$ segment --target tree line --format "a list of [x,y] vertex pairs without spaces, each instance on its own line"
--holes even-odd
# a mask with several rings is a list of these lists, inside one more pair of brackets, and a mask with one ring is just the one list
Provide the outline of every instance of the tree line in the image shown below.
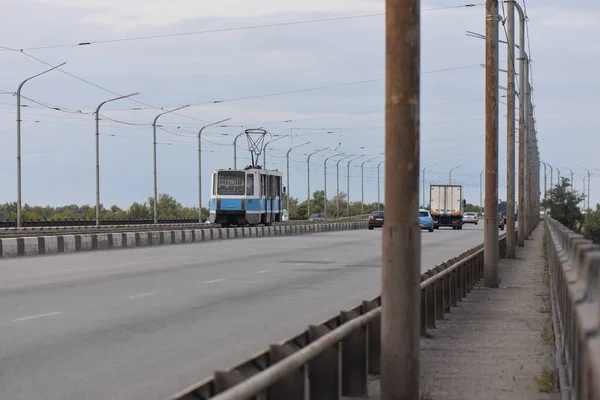
[[568,228],[572,230],[583,234],[585,238],[600,244],[600,204],[597,204],[594,210],[591,209],[587,210],[579,206],[584,202],[586,196],[575,190],[572,190],[570,179],[562,177],[561,181],[548,191],[545,198],[542,202],[542,207],[550,210],[550,216]]
[[[93,221],[96,217],[96,205],[78,205],[74,204],[55,207],[51,206],[37,206],[26,204],[22,208],[22,215],[23,221],[66,220],[78,220]],[[100,209],[100,219],[105,220],[148,220],[153,218],[154,197],[150,197],[143,203],[134,202],[126,209],[113,205],[107,208],[101,204]],[[158,198],[157,209],[160,219],[187,219],[198,218],[198,207],[185,207],[171,195],[161,193]],[[0,204],[0,221],[16,221],[17,212],[16,202]],[[209,214],[208,208],[202,207],[202,217],[207,218]]]
[[[96,217],[96,210],[95,205],[78,205],[74,204],[55,207],[47,205],[41,206],[26,204],[22,207],[22,221],[94,221]],[[134,202],[127,208],[122,208],[116,205],[106,207],[101,204],[100,209],[100,219],[105,220],[149,220],[153,218],[154,197],[150,197],[144,203]],[[159,219],[198,219],[198,207],[192,207],[184,206],[172,196],[168,194],[159,194],[157,208]],[[377,209],[377,203],[362,204],[361,202],[351,202],[349,213],[346,193],[340,193],[338,214],[338,196],[327,201],[327,211],[328,217],[344,217],[369,213]],[[292,218],[307,218],[308,204],[306,200],[300,202],[298,198],[290,197],[288,214]],[[0,205],[0,222],[17,221],[17,209],[16,202],[8,202]],[[310,204],[310,213],[324,213],[324,190],[314,191]],[[202,207],[202,218],[206,219],[209,215],[209,208]],[[283,208],[288,207],[287,194],[283,195]],[[379,208],[383,210],[383,205]]]

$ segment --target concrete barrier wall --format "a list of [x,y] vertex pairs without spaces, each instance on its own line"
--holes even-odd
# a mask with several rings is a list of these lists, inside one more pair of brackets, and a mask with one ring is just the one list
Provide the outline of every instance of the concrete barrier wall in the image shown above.
[[328,223],[309,225],[229,228],[220,228],[181,230],[168,230],[162,231],[84,234],[11,238],[0,239],[0,258],[44,255],[49,254],[139,247],[201,242],[219,240],[281,236],[290,236],[309,233],[362,229],[367,229],[367,221]]
[[554,332],[557,354],[556,361],[562,391],[568,398],[589,400],[600,399],[600,247],[547,216],[544,222],[552,299],[552,308]]

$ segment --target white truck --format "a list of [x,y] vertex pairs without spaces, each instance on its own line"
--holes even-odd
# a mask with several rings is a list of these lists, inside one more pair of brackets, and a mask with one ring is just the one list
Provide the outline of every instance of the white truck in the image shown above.
[[463,225],[463,212],[466,201],[463,197],[462,185],[454,185],[436,184],[430,186],[430,211],[433,221],[434,229],[439,229],[439,227],[452,227],[453,230],[462,229]]

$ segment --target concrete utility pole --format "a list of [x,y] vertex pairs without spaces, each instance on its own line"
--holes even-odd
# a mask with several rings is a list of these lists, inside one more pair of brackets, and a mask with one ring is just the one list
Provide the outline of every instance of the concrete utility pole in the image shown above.
[[205,128],[219,124],[227,121],[232,118],[228,118],[215,122],[211,123],[200,128],[197,136],[198,144],[198,205],[199,203],[198,217],[199,223],[202,223],[202,143],[201,139],[202,133]]
[[354,161],[364,157],[364,155],[360,156],[348,161],[347,166],[347,215],[349,218],[350,214],[350,195],[349,197],[350,191],[350,164]]
[[286,208],[289,214],[290,210],[290,174],[289,176],[290,171],[289,156],[292,150],[297,148],[312,143],[310,142],[306,142],[296,146],[290,147],[286,154],[286,174],[287,188],[287,192],[286,196],[287,202]]
[[479,185],[480,191],[480,209],[483,210],[484,210],[483,197],[483,175],[484,171],[483,169],[480,173]]
[[489,287],[497,287],[499,282],[499,255],[498,212],[498,50],[498,21],[499,17],[498,10],[498,0],[486,0],[486,76],[485,91],[486,113],[485,164],[485,184],[484,269],[484,286]]
[[157,115],[154,119],[152,123],[153,133],[153,200],[154,198],[153,210],[154,224],[158,224],[158,215],[157,204],[158,200],[157,179],[157,153],[156,149],[157,145],[156,124],[159,117],[163,115],[177,111],[184,108],[189,107],[189,105],[185,105],[174,109],[163,112]]
[[381,389],[381,400],[417,400],[421,397],[419,391],[420,369],[420,318],[421,230],[418,224],[420,144],[420,47],[421,17],[419,0],[386,0],[386,54],[385,137],[385,194],[386,214],[382,237]]
[[22,81],[19,85],[16,92],[16,98],[17,116],[16,120],[17,124],[17,205],[16,203],[17,211],[17,228],[22,228],[22,193],[21,186],[22,188],[21,155],[21,91],[24,84],[30,80],[56,69],[66,64],[65,62],[41,72]]
[[335,154],[331,156],[326,158],[324,162],[324,218],[327,219],[327,162],[330,158],[341,156],[346,154],[344,153],[338,153],[340,154]]
[[533,232],[535,220],[533,211],[534,207],[533,202],[534,197],[533,190],[533,182],[534,178],[533,174],[535,169],[533,159],[534,155],[533,146],[533,137],[534,133],[533,124],[533,111],[531,97],[531,85],[528,78],[528,82],[527,101],[528,105],[527,142],[528,150],[526,154],[527,156],[527,162],[526,164],[528,169],[526,174],[527,184],[526,188],[527,198],[526,226],[527,238]]
[[329,147],[325,147],[327,148],[320,149],[313,152],[308,155],[307,160],[307,213],[307,218],[310,218],[310,201],[311,197],[310,188],[310,158],[315,154],[326,150],[330,148]]
[[526,139],[526,112],[527,105],[526,98],[526,83],[528,79],[528,57],[525,51],[525,18],[523,10],[516,1],[510,1],[519,14],[520,25],[519,26],[519,54],[518,58],[519,62],[519,130],[518,160],[518,229],[518,233],[517,246],[524,247],[525,233],[525,174],[526,170],[525,163],[525,154],[527,146]]
[[514,2],[510,1],[507,4],[507,34],[508,38],[507,43],[508,56],[507,69],[507,209],[506,213],[507,223],[506,229],[507,233],[506,238],[506,258],[515,258],[516,237],[515,232],[515,110],[515,51]]
[[96,226],[100,226],[100,161],[99,138],[100,135],[99,130],[99,119],[100,121],[99,113],[101,108],[104,104],[118,100],[127,98],[135,96],[139,94],[139,92],[131,94],[110,99],[105,101],[101,103],[97,106],[94,114],[95,116],[95,135],[96,165]]
[[380,196],[380,166],[384,163],[383,161],[379,163],[377,167],[377,211],[380,211],[380,203],[381,205]]
[[363,161],[361,165],[361,214],[364,214],[364,167],[365,163],[375,160],[375,159],[379,157],[377,156],[370,159]]
[[542,161],[539,162],[544,165],[544,199],[546,199],[547,193],[547,166],[549,165]]
[[[521,106],[523,110],[523,126],[522,133],[520,130],[519,143],[519,149],[521,152],[521,143],[523,146],[523,166],[522,170],[523,178],[523,188],[522,192],[523,198],[522,205],[523,209],[521,214],[521,208],[519,208],[519,241],[518,245],[521,246],[521,240],[524,247],[524,241],[529,237],[529,207],[528,203],[529,197],[529,182],[530,178],[529,173],[529,126],[530,122],[529,115],[529,95],[528,72],[529,68],[527,64],[524,71],[524,75],[521,75],[521,81],[524,85],[524,90],[522,93],[522,102]],[[521,229],[521,221],[523,224],[523,229]]]

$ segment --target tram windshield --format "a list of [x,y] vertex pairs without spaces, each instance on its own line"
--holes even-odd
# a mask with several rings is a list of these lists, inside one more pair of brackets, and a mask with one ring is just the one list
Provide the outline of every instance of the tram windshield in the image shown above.
[[245,181],[246,173],[243,171],[219,171],[217,177],[217,193],[220,195],[245,195]]

